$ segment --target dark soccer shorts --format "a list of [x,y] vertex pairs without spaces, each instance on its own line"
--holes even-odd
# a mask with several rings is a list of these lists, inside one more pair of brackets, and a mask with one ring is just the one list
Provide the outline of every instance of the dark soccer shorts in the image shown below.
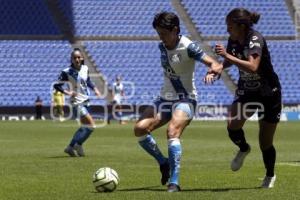
[[273,92],[272,91],[272,95],[265,96],[263,95],[254,93],[250,94],[241,95],[237,95],[235,101],[234,99],[233,103],[240,103],[244,106],[241,107],[244,109],[249,109],[253,110],[258,109],[258,118],[261,120],[271,123],[278,123],[280,120],[281,113],[282,107],[282,102],[281,89],[280,91],[279,89]]

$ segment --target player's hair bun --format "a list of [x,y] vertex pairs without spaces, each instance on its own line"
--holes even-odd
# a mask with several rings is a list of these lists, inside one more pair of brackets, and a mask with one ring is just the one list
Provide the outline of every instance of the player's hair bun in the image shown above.
[[258,22],[260,18],[260,14],[256,12],[252,12],[250,15],[251,22],[254,24],[258,24],[256,23]]

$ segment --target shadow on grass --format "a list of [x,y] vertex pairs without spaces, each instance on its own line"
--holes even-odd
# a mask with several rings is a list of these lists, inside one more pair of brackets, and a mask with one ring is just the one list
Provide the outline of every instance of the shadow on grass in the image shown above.
[[75,158],[76,160],[76,157],[71,157],[67,155],[63,155],[59,156],[50,156],[46,158],[55,159],[65,158],[65,159],[69,158],[73,158],[74,159]]
[[[249,187],[247,188],[198,188],[182,189],[181,192],[226,192],[231,191],[246,190],[261,189],[261,187]],[[162,192],[166,192],[166,189],[162,188],[158,188],[162,186],[150,186],[148,187],[131,188],[123,189],[119,189],[116,191],[120,192],[124,192],[141,191],[149,191]]]

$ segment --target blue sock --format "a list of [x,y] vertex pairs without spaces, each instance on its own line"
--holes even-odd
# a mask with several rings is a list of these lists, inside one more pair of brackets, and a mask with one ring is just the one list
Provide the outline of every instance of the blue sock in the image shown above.
[[94,130],[93,128],[83,127],[80,135],[77,141],[77,144],[82,145],[89,137],[93,131]]
[[179,138],[173,138],[168,140],[168,151],[169,155],[170,173],[170,183],[173,183],[178,185],[179,180],[180,163],[182,152],[182,150]]
[[85,127],[80,127],[75,133],[69,145],[72,147],[77,143],[77,144],[82,145],[90,135],[92,133],[93,129]]
[[167,160],[168,159],[164,157],[158,147],[156,142],[150,133],[146,135],[139,138],[139,143],[142,148],[157,160],[157,161],[160,165],[165,163]]
[[81,126],[75,133],[73,136],[73,137],[69,145],[69,146],[74,147],[74,146],[78,141],[79,139],[83,128]]

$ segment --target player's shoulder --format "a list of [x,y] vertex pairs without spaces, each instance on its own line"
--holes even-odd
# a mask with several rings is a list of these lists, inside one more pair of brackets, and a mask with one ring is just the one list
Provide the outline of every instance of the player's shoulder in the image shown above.
[[65,73],[69,73],[71,69],[71,67],[66,67],[68,68],[64,68],[62,71],[63,74],[65,71]]
[[248,40],[253,41],[259,40],[263,40],[264,38],[262,34],[260,32],[253,29],[251,29],[248,35]]
[[161,51],[165,50],[165,46],[164,46],[163,42],[159,42],[158,47]]
[[81,67],[81,71],[82,70],[88,71],[88,66],[86,65],[82,65]]
[[183,35],[181,35],[180,42],[179,42],[181,47],[182,46],[183,46],[187,48],[188,48],[191,44],[196,43],[194,42],[190,39],[187,37]]

